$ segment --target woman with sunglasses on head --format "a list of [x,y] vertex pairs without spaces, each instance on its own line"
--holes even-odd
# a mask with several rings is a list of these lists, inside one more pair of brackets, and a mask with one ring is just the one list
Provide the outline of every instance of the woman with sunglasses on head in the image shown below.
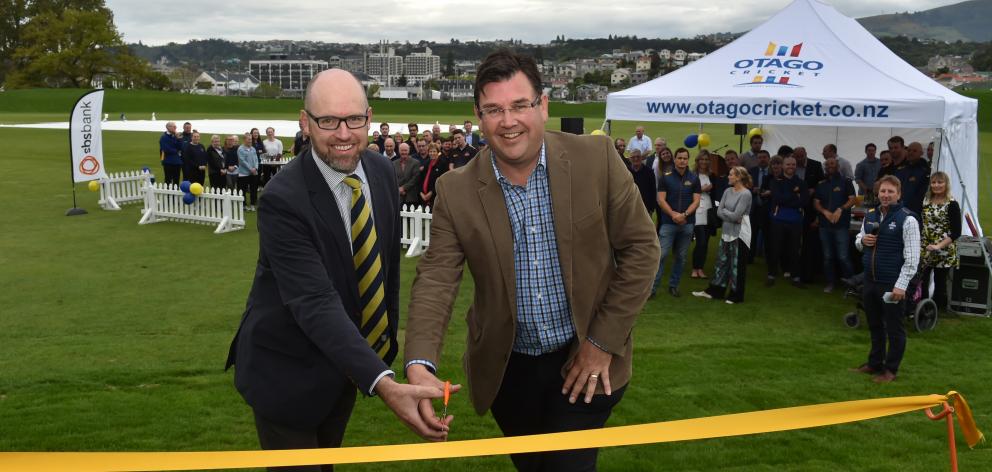
[[[948,174],[939,171],[930,176],[930,186],[924,201],[921,232],[921,266],[932,269],[934,277],[934,290],[931,297],[940,309],[947,309],[947,279],[950,269],[960,266],[955,241],[961,236],[961,212],[959,204],[954,199],[950,192]],[[928,293],[929,284],[923,283],[923,290]]]
[[712,176],[711,159],[709,152],[702,149],[696,158],[694,171],[699,179],[700,187],[702,191],[699,205],[695,211],[696,219],[693,231],[694,232],[695,245],[692,256],[692,278],[707,278],[703,269],[707,257],[709,238],[713,231],[712,222],[708,220],[711,215],[710,210],[714,208],[713,199],[711,195],[714,188]]
[[725,299],[725,303],[730,304],[743,302],[744,298],[747,260],[751,235],[749,215],[751,208],[752,195],[750,190],[751,178],[746,168],[738,166],[729,170],[728,179],[730,187],[723,193],[717,213],[723,222],[721,240],[713,276],[707,290],[692,292],[693,296],[710,299]]

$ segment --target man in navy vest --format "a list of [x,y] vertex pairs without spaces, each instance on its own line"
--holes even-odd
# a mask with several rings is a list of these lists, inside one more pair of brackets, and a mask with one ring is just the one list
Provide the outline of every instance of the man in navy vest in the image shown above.
[[862,251],[865,274],[865,283],[862,291],[864,308],[867,316],[871,339],[871,346],[868,362],[853,370],[873,375],[872,380],[877,383],[887,383],[895,379],[905,350],[906,334],[903,326],[906,292],[910,279],[916,274],[920,252],[920,234],[916,215],[901,204],[901,182],[894,175],[880,178],[878,190],[879,206],[869,210],[856,240],[856,247]]

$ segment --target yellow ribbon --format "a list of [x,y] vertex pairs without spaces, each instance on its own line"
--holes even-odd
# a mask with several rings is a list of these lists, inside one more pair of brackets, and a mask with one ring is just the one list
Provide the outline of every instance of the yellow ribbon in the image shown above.
[[12,452],[0,453],[0,471],[114,471],[193,470],[359,463],[436,459],[633,445],[757,434],[848,423],[926,409],[950,401],[955,405],[955,412],[969,446],[973,447],[984,438],[971,416],[970,408],[959,393],[953,391],[945,395],[927,395],[841,402],[637,425],[540,435],[433,443],[327,449],[196,452]]

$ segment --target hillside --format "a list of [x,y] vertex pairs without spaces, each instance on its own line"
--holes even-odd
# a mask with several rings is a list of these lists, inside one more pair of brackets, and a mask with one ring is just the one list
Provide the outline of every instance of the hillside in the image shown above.
[[863,26],[877,36],[904,36],[943,41],[964,41],[985,42],[992,41],[992,30],[987,23],[992,16],[992,0],[971,0],[956,4],[913,13],[907,12],[866,17],[858,20]]

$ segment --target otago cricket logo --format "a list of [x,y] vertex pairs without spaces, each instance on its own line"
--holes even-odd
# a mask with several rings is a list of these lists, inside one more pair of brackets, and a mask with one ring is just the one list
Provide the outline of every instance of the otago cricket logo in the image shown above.
[[804,60],[800,57],[803,47],[803,43],[799,43],[792,46],[780,45],[770,41],[763,57],[751,59],[742,59],[735,62],[730,74],[741,78],[751,79],[735,85],[740,86],[802,87],[793,80],[811,77],[819,77],[824,67],[822,62],[814,60]]

